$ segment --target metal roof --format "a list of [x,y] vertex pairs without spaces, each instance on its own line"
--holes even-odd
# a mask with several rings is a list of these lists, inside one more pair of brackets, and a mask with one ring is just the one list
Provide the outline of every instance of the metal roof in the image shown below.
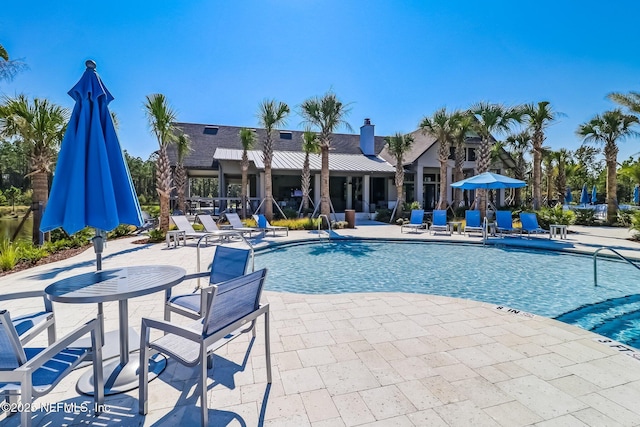
[[[395,172],[395,167],[378,156],[368,156],[352,154],[330,153],[329,158],[329,170],[339,172],[384,172],[386,173]],[[283,151],[274,151],[272,161],[272,170],[302,170],[305,157],[305,152]],[[222,160],[241,161],[243,150],[224,148],[217,148],[213,156],[214,160]],[[264,169],[263,155],[261,151],[251,150],[247,152],[249,161],[253,162],[258,169]],[[310,154],[309,158],[310,168],[313,171],[321,171],[321,154]]]

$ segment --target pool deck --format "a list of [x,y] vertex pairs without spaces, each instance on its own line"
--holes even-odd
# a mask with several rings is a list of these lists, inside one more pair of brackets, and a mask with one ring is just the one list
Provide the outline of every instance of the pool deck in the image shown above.
[[[617,348],[593,333],[547,318],[497,308],[494,304],[430,295],[390,293],[303,295],[265,291],[262,298],[271,304],[273,384],[266,385],[262,319],[258,323],[258,336],[247,356],[249,337],[241,337],[220,350],[209,378],[209,419],[212,426],[493,426],[640,426],[640,353]],[[138,415],[138,390],[106,397],[107,411],[97,418],[85,413],[35,411],[34,425],[158,426],[195,425],[199,423],[195,370],[184,368],[171,360],[166,370],[149,385],[149,413],[145,416]],[[627,256],[638,257],[640,244],[629,240],[628,229],[572,226],[566,241],[540,236],[530,238],[491,238],[489,243],[520,245],[591,252],[602,246],[612,247]],[[135,265],[168,264],[182,266],[189,272],[196,272],[196,249],[194,243],[170,249],[165,244],[143,245],[130,243],[138,238],[109,241],[103,256],[103,269]],[[95,270],[95,256],[91,248],[73,258],[0,277],[0,293],[41,289],[59,279]],[[406,239],[481,243],[481,238],[455,234],[401,233],[397,226],[359,220],[356,230],[334,230],[334,237]],[[58,337],[96,316],[95,304],[74,305],[54,303]],[[139,331],[141,317],[163,318],[163,292],[129,300],[129,324]],[[39,405],[45,402],[80,403],[92,401],[89,397],[79,395],[74,385],[87,368],[81,368],[62,381],[53,392],[36,400]],[[271,236],[254,239],[257,246],[296,240],[319,239],[315,232],[291,231],[289,237]],[[117,329],[118,303],[105,303],[106,330]],[[29,306],[4,305],[14,314],[33,311],[36,300]],[[0,416],[0,425],[17,426],[20,418]],[[202,249],[203,260],[211,260],[215,244]],[[193,283],[181,283],[176,292],[192,290]],[[187,321],[174,315],[176,323]]]

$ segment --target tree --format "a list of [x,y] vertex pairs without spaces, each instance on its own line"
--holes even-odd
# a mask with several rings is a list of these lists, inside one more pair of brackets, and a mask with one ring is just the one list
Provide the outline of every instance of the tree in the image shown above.
[[578,126],[577,134],[583,139],[583,143],[601,143],[605,145],[603,151],[605,158],[607,173],[606,193],[607,209],[607,221],[610,223],[615,223],[617,218],[618,200],[617,202],[617,159],[618,149],[617,142],[625,139],[630,136],[636,136],[639,134],[630,128],[634,125],[639,123],[639,119],[635,116],[625,114],[619,109],[615,109],[597,115],[589,121]]
[[316,133],[307,128],[302,135],[302,149],[305,154],[305,158],[303,164],[301,179],[302,201],[304,211],[309,209],[310,192],[311,182],[309,158],[311,153],[316,154],[320,152],[320,149],[318,137]]
[[255,144],[255,132],[252,130],[247,128],[243,128],[238,132],[243,150],[241,162],[242,184],[241,193],[242,217],[246,219],[247,213],[246,214],[247,199],[248,173],[249,161],[247,152],[253,148]]
[[[521,113],[520,109],[507,107],[497,104],[490,104],[483,101],[472,106],[470,111],[475,118],[474,128],[481,138],[481,143],[476,154],[476,172],[480,174],[488,171],[491,164],[491,147],[494,141],[492,135],[507,132],[512,124],[521,120]],[[479,204],[479,208],[482,216],[486,216],[486,190],[477,189]]]
[[404,191],[403,187],[404,181],[404,156],[410,149],[414,141],[413,137],[410,135],[404,135],[401,133],[397,133],[393,136],[387,137],[385,139],[389,153],[396,159],[395,183],[397,196],[396,209],[397,217],[402,217],[404,200]]
[[[34,98],[31,103],[25,95],[21,94],[14,98],[5,98],[4,103],[0,108],[0,117],[2,121],[0,132],[4,137],[15,138],[16,143],[24,145],[29,157],[29,173],[26,175],[31,177],[33,191],[32,202],[46,208],[49,188],[49,176],[51,172],[51,167],[57,156],[59,147],[64,135],[69,117],[68,110],[45,99]],[[34,210],[33,243],[39,245],[40,238],[39,231],[42,209]]]
[[532,135],[533,179],[533,198],[532,202],[534,210],[540,209],[541,200],[541,190],[542,170],[541,166],[543,145],[545,138],[545,129],[558,117],[558,113],[554,112],[547,101],[543,101],[536,104],[531,103],[525,105],[523,109],[523,113]]
[[[530,150],[532,137],[529,131],[527,130],[516,134],[509,135],[505,140],[505,144],[510,150],[510,155],[514,158],[515,166],[513,169],[514,178],[521,180],[525,180],[528,163],[525,158],[525,154]],[[522,206],[522,188],[515,188],[514,192],[515,206]]]
[[28,68],[26,64],[20,60],[11,60],[8,53],[4,47],[0,43],[0,81],[3,80],[11,81],[15,76],[18,73]]
[[547,206],[550,206],[553,199],[553,179],[555,172],[555,167],[554,163],[555,157],[554,152],[550,150],[542,150],[542,163],[544,164],[546,179],[546,184]]
[[273,208],[272,173],[272,160],[274,148],[273,134],[278,128],[286,123],[286,117],[291,112],[287,104],[273,100],[264,100],[259,107],[258,117],[260,126],[264,128],[266,132],[265,139],[263,143],[263,159],[265,170],[265,216],[269,222],[273,217]]
[[302,103],[300,109],[300,113],[304,120],[306,126],[317,127],[319,130],[319,140],[321,155],[321,214],[329,216],[330,210],[329,169],[329,151],[331,147],[332,139],[332,134],[340,127],[344,127],[349,130],[352,130],[351,126],[344,120],[349,112],[348,105],[341,102],[333,92],[329,91],[322,98],[316,97],[309,98]]
[[612,93],[608,95],[609,99],[621,105],[626,107],[633,113],[640,116],[640,93],[632,91],[627,94],[617,93]]
[[167,153],[167,147],[177,141],[176,129],[174,124],[177,118],[176,112],[170,107],[166,98],[163,94],[154,94],[146,96],[144,107],[151,129],[159,144],[159,149],[156,161],[156,190],[159,196],[160,206],[159,229],[165,233],[169,230],[169,209],[170,194],[172,189],[171,182],[171,172],[169,160]]
[[557,165],[556,188],[556,192],[558,196],[560,203],[564,204],[567,186],[567,173],[566,164],[570,161],[571,155],[570,151],[564,148],[562,148],[554,153],[554,157]]
[[[454,153],[454,181],[456,182],[464,179],[464,173],[463,169],[466,158],[465,141],[466,143],[467,134],[472,130],[474,119],[468,112],[457,111],[451,116],[452,126],[454,128],[453,143],[455,148]],[[463,189],[456,188],[454,191],[454,206],[459,207],[463,199]]]
[[[448,161],[450,154],[450,148],[455,136],[456,130],[452,114],[447,112],[445,106],[435,112],[432,117],[425,117],[419,125],[423,134],[427,134],[434,138],[439,144],[438,157],[440,165],[440,194],[437,209],[446,209],[447,205],[447,192],[448,188],[447,167]],[[396,172],[396,180],[397,178],[397,170]]]
[[185,205],[186,205],[185,194],[187,179],[186,170],[183,163],[185,157],[191,150],[191,142],[188,136],[184,133],[180,133],[177,138],[176,144],[177,152],[177,162],[174,174],[174,179],[177,195],[177,209],[182,212],[186,212]]

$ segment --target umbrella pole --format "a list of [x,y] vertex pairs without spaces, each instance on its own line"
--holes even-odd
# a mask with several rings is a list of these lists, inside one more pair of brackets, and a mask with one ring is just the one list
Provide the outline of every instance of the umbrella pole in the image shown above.
[[[99,229],[95,229],[95,235],[92,240],[94,246],[94,250],[96,254],[96,267],[97,271],[102,271],[102,254],[104,246],[104,236],[103,231]],[[104,345],[104,322],[103,303],[98,303],[98,313],[97,318],[99,322],[101,335],[101,341]]]

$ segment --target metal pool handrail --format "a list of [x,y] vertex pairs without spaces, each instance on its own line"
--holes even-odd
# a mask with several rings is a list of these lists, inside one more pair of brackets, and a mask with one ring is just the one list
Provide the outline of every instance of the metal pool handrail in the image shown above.
[[595,251],[593,255],[594,267],[594,286],[598,286],[597,279],[597,257],[599,252],[603,250],[608,250],[615,254],[619,258],[625,261],[640,271],[640,266],[624,256],[614,249],[610,247],[600,247]]
[[[201,241],[210,237],[216,237],[216,236],[221,238],[225,236],[239,236],[250,249],[251,264],[251,271],[254,273],[255,269],[254,248],[249,241],[245,238],[244,234],[238,231],[232,230],[218,230],[204,235],[198,239],[197,246],[197,260],[196,273],[200,273],[200,253]],[[200,288],[200,279],[198,276],[197,283],[197,287]]]
[[322,231],[321,229],[322,223],[322,218],[325,218],[327,222],[329,230],[327,233],[328,239],[329,240],[331,239],[331,235],[332,225],[327,215],[322,214],[318,216],[319,221],[318,224],[318,235],[320,239]]

